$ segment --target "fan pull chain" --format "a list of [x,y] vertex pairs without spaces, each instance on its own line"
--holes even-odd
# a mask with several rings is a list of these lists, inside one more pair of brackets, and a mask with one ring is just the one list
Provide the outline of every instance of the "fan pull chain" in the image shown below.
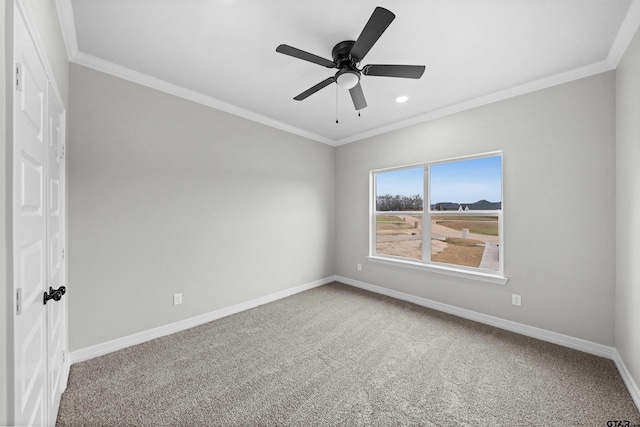
[[338,117],[338,96],[339,88],[337,84],[336,85],[336,124],[340,123],[339,122]]

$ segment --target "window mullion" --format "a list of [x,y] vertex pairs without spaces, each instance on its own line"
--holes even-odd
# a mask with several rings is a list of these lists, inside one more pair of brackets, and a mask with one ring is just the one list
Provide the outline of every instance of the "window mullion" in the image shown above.
[[376,182],[375,175],[370,175],[370,188],[372,200],[372,203],[370,203],[369,228],[370,232],[370,246],[369,253],[372,254],[377,255],[377,191],[377,187]]
[[423,192],[424,196],[423,201],[422,234],[422,261],[429,263],[431,262],[431,226],[430,201],[431,199],[429,189],[429,165],[424,165]]

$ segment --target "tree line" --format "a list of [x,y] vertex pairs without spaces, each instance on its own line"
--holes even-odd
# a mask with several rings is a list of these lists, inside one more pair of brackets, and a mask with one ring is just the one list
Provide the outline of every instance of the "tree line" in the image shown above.
[[423,198],[418,194],[412,196],[400,195],[394,195],[387,194],[383,195],[377,195],[376,206],[377,211],[406,211],[423,210]]

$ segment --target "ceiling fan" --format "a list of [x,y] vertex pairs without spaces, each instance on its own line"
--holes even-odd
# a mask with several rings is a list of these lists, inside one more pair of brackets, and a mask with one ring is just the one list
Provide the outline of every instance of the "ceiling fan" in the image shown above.
[[407,65],[370,64],[358,69],[359,64],[395,18],[393,13],[383,7],[376,7],[369,20],[356,41],[349,40],[341,42],[335,45],[332,51],[332,61],[285,44],[280,44],[275,51],[284,54],[330,68],[337,68],[335,75],[324,80],[296,96],[294,100],[301,101],[332,83],[336,83],[349,91],[356,110],[361,110],[367,106],[363,91],[360,82],[361,75],[408,78],[418,79],[424,74],[425,66]]

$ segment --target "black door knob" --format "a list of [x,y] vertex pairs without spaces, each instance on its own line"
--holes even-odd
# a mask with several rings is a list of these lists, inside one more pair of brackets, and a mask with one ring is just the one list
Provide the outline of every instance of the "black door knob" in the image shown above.
[[49,289],[49,293],[45,292],[44,291],[43,300],[44,305],[46,305],[48,300],[52,299],[55,301],[59,301],[66,292],[66,287],[62,286],[55,290],[51,287]]

